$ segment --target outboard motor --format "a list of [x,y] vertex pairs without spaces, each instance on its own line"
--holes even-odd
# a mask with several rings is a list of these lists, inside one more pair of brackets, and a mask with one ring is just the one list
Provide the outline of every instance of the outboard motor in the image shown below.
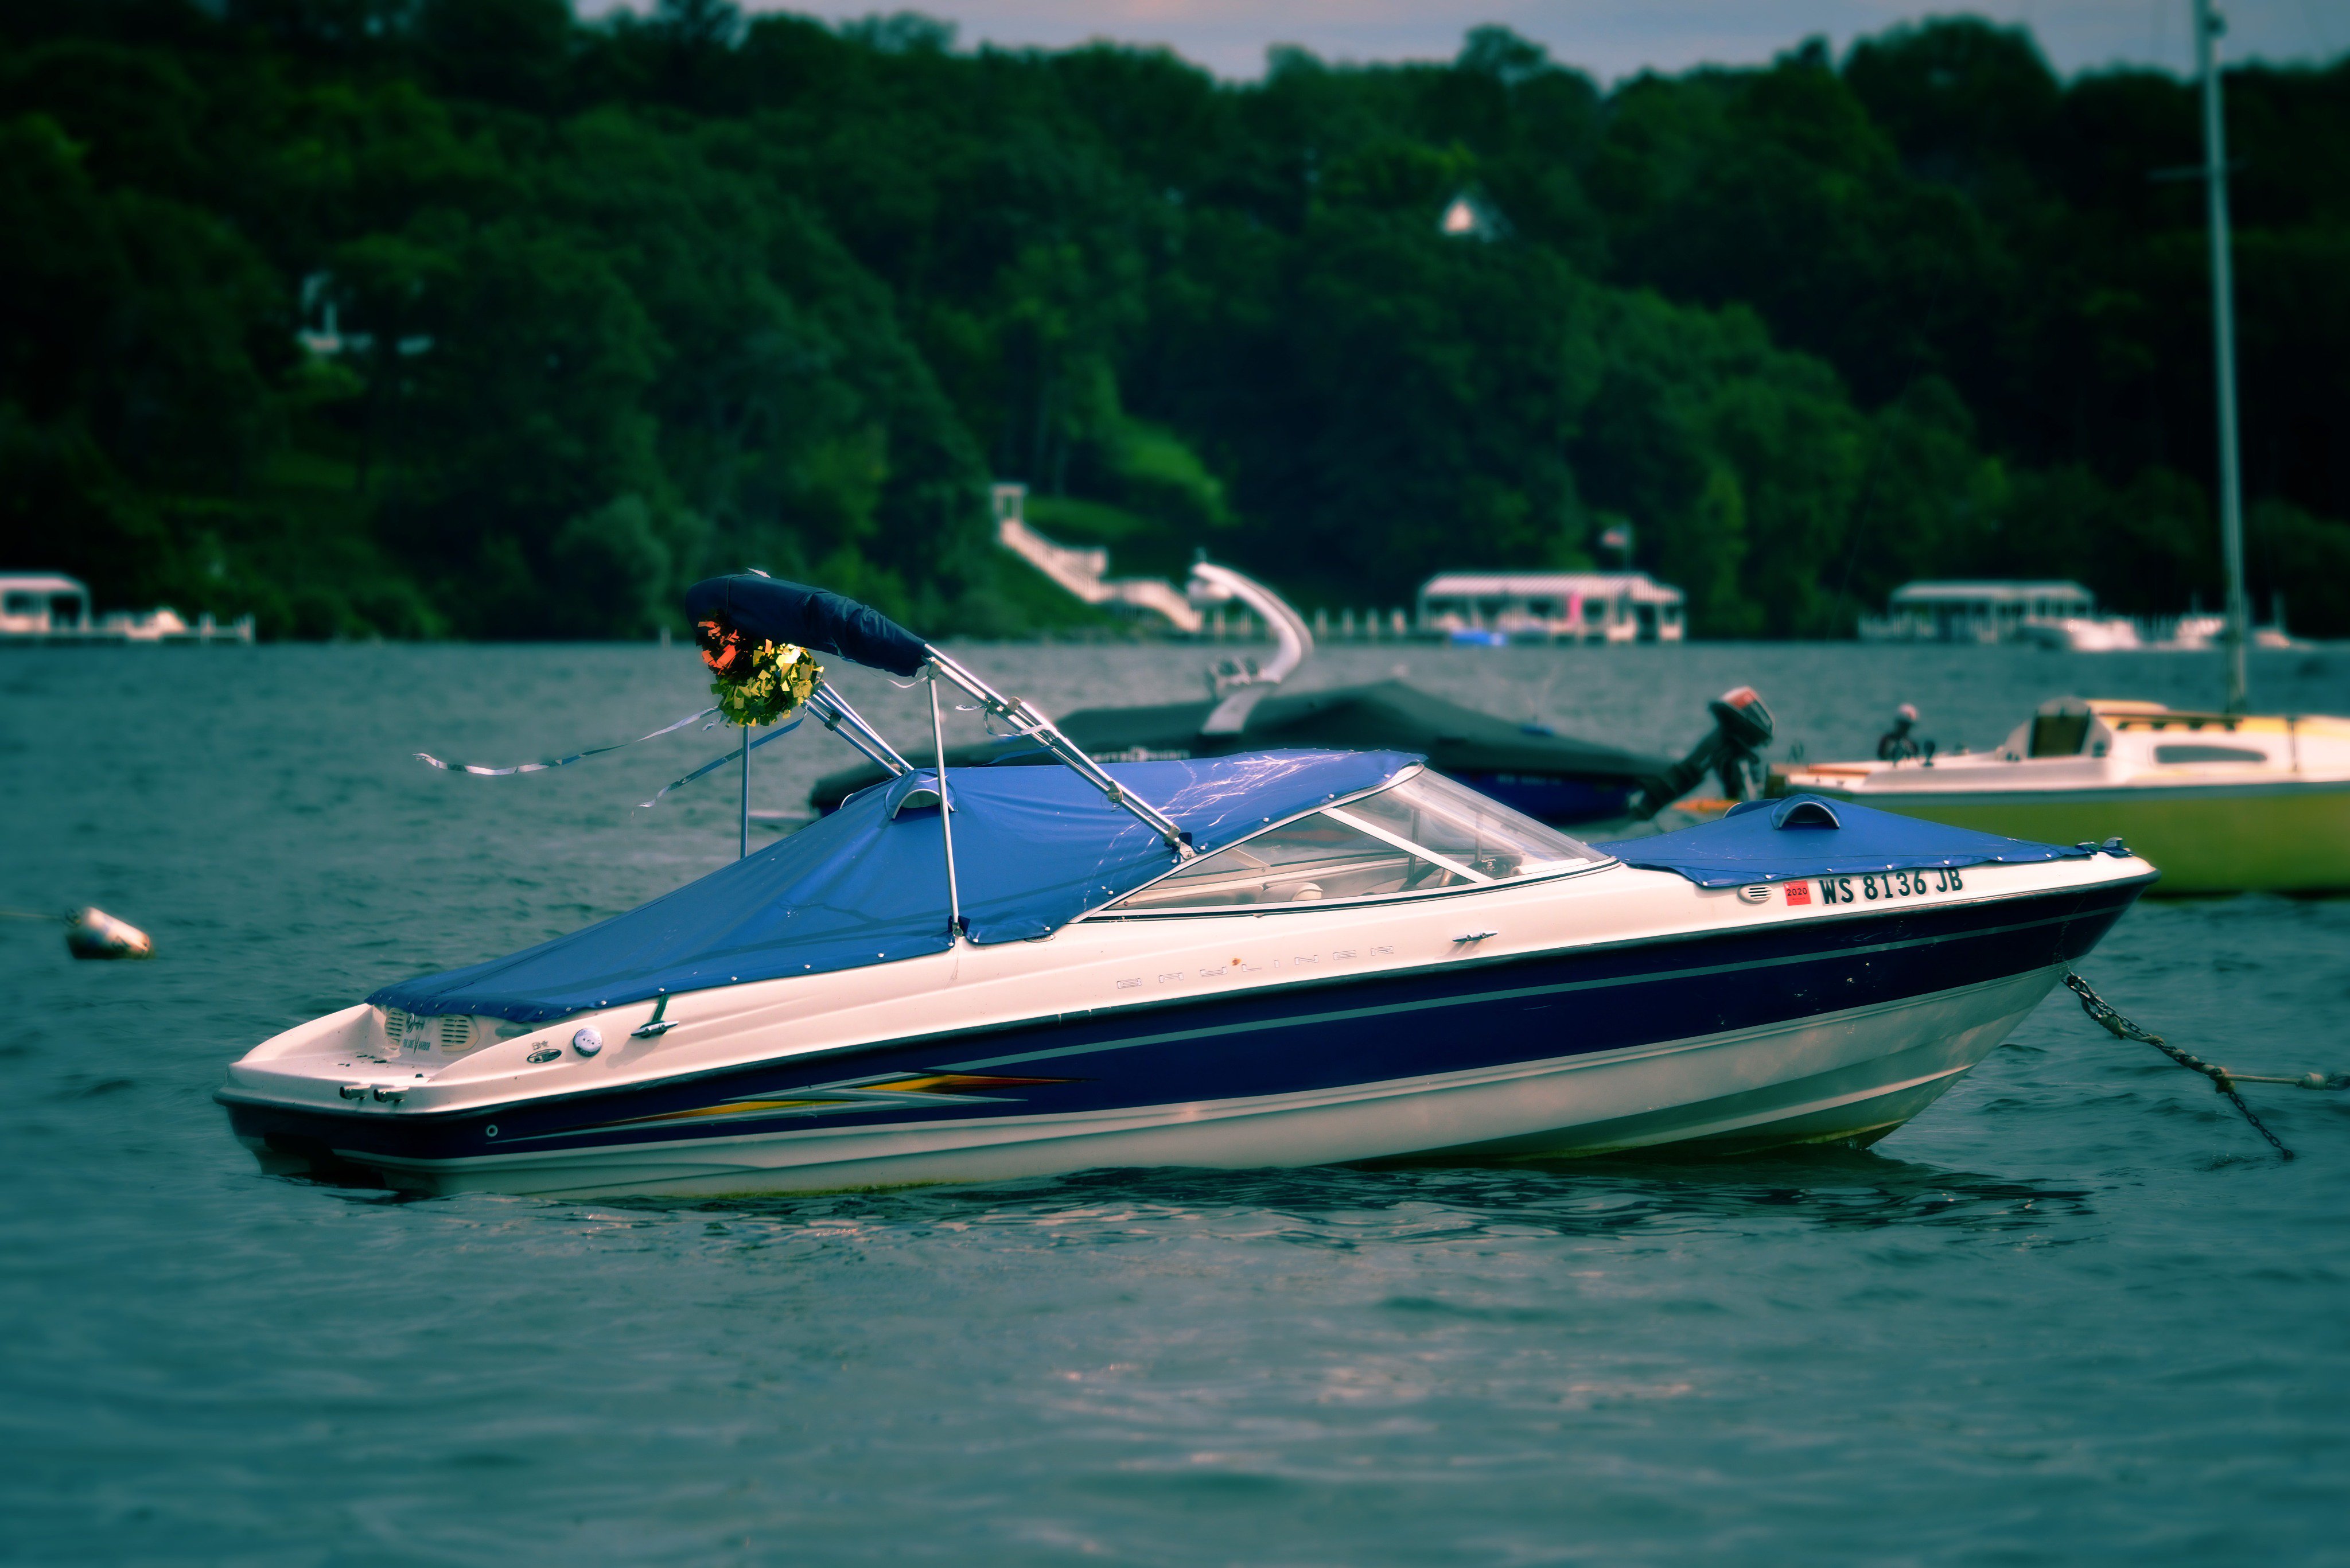
[[1659,778],[1645,781],[1642,797],[1635,806],[1634,816],[1648,820],[1697,784],[1710,772],[1717,773],[1724,797],[1735,801],[1746,798],[1750,774],[1759,774],[1762,766],[1758,753],[1772,742],[1775,722],[1767,708],[1753,689],[1741,686],[1708,704],[1716,729]]

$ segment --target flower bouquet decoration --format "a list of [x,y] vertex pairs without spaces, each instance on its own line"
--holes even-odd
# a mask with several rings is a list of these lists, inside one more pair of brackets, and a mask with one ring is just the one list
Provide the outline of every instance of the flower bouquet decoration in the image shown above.
[[764,640],[753,642],[743,631],[713,619],[700,622],[695,630],[704,661],[716,677],[711,688],[723,715],[730,722],[746,727],[769,725],[790,716],[809,699],[824,672],[808,649],[797,645]]

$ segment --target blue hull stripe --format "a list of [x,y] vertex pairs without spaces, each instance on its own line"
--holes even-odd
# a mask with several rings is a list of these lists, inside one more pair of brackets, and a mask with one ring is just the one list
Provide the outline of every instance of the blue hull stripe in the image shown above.
[[[1674,940],[1459,964],[1389,976],[1353,977],[1032,1021],[982,1032],[880,1043],[659,1082],[461,1112],[387,1116],[284,1106],[233,1089],[221,1092],[237,1131],[289,1147],[428,1159],[744,1136],[759,1132],[1076,1113],[1309,1092],[1588,1054],[1794,1022],[2024,973],[2085,954],[2142,889],[2132,884],[1968,906],[1924,906]],[[798,1105],[764,1116],[752,1108],[647,1125],[642,1118],[714,1110],[735,1101],[823,1094],[825,1086],[898,1074],[1028,1072],[1032,1064],[1059,1076],[966,1096],[845,1100],[836,1109]],[[983,1040],[996,1050],[966,1056]]]
[[[1374,1018],[1631,985],[1688,981],[1705,977],[1820,961],[1818,953],[1801,953],[1757,960],[1437,997],[1317,1013],[1305,1013],[1139,1036],[1107,1043],[1063,1046],[947,1064],[946,1071],[974,1072],[1079,1054],[1091,1054],[1255,1031],[1323,1025]],[[1920,936],[1840,950],[1843,957],[1937,944],[1950,939],[1939,936]],[[1972,937],[1991,937],[2067,923],[2074,917],[2060,915],[1969,933]]]

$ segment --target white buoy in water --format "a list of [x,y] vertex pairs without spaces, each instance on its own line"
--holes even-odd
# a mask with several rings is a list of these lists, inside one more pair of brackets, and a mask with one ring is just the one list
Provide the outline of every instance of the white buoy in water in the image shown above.
[[149,934],[92,906],[79,909],[68,918],[66,939],[69,952],[78,960],[149,959],[154,956],[153,943]]

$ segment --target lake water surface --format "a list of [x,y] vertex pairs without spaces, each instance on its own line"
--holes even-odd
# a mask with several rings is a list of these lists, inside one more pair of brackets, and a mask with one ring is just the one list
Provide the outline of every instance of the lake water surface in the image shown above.
[[[53,927],[0,924],[0,1561],[296,1564],[914,1561],[1175,1564],[2350,1563],[2350,1096],[2247,1090],[2299,1159],[2283,1165],[2202,1082],[2095,1029],[2061,992],[1942,1102],[1871,1151],[1413,1170],[1100,1171],[1062,1179],[726,1204],[395,1198],[261,1176],[208,1097],[228,1061],[262,1038],[399,977],[502,953],[628,907],[720,865],[734,852],[731,774],[631,809],[724,740],[690,732],[559,773],[487,781],[428,771],[412,752],[503,763],[644,732],[705,701],[685,648],[291,647],[0,651],[0,907],[102,906],[155,933],[152,964],[71,964]],[[1330,649],[1306,671],[1310,684],[1409,673],[1450,696],[1600,739],[1677,753],[1704,730],[1703,699],[1751,680],[1813,759],[1866,753],[1894,703],[1915,701],[1941,744],[1992,745],[2042,698],[2064,692],[2212,703],[2216,658],[1710,644],[1615,650]],[[2350,1070],[2350,900],[2144,902],[2081,968],[2124,1011],[2190,1049],[2243,1070]],[[1184,648],[974,647],[968,661],[1051,709],[1197,694],[1202,654]],[[2350,651],[2256,659],[2262,707],[2350,712]],[[757,753],[754,805],[783,811],[849,753],[813,726]],[[910,753],[928,725],[918,692],[851,670],[841,683]]]

